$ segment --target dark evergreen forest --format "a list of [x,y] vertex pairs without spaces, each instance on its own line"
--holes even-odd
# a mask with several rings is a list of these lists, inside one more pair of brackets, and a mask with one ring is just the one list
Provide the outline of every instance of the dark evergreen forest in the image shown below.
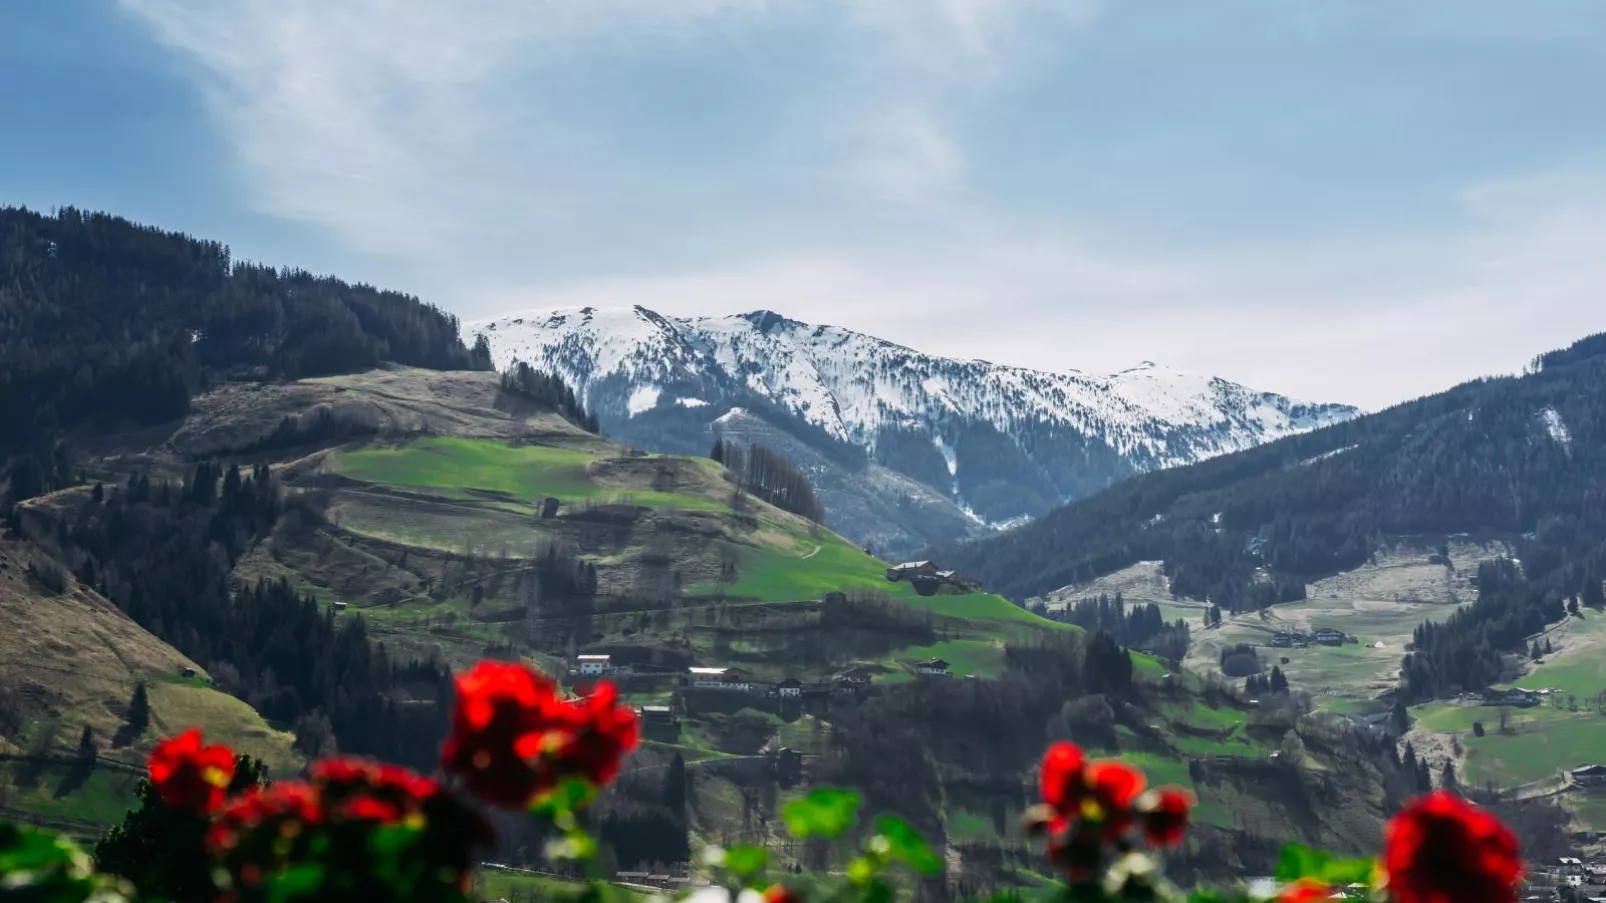
[[248,702],[270,720],[296,729],[300,742],[317,750],[333,739],[343,751],[382,755],[418,766],[427,766],[445,729],[444,702],[450,699],[450,674],[442,663],[392,661],[382,645],[371,645],[361,616],[340,617],[283,581],[232,587],[229,578],[235,562],[277,522],[285,503],[266,464],[247,471],[203,462],[182,485],[135,476],[122,486],[94,486],[87,504],[36,539],[59,559],[70,563],[82,582],[97,589],[142,626],[209,670],[219,687]]
[[290,378],[362,371],[386,361],[436,369],[491,369],[488,348],[467,349],[459,338],[456,318],[411,296],[306,273],[235,260],[226,245],[135,224],[118,217],[66,208],[52,216],[10,207],[0,209],[0,424],[0,456],[34,448],[63,430],[96,421],[119,426],[153,424],[183,416],[192,395],[216,380]]
[[783,456],[766,446],[755,444],[745,446],[732,440],[719,439],[710,454],[711,459],[724,465],[727,478],[735,483],[738,492],[747,492],[778,508],[794,513],[817,523],[823,523],[825,519],[824,506],[817,498],[806,475]]

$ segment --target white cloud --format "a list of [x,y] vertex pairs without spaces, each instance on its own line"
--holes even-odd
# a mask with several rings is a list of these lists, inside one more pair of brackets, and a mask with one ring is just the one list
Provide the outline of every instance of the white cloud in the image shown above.
[[946,104],[927,94],[979,82],[1020,38],[1023,25],[1036,15],[1084,11],[1088,0],[555,0],[484,0],[464,4],[409,0],[119,0],[163,42],[194,63],[212,115],[236,155],[240,183],[257,210],[327,228],[358,251],[385,254],[435,253],[447,260],[489,233],[559,231],[598,200],[580,187],[604,158],[653,142],[651,136],[591,131],[561,114],[552,83],[589,65],[606,65],[623,36],[649,47],[690,37],[725,38],[779,22],[801,25],[821,16],[837,19],[865,44],[851,71],[834,74],[844,100],[795,132],[845,135],[852,141],[849,159],[838,164],[824,147],[814,158],[839,168],[837,178],[870,181],[885,197],[908,200],[953,188],[964,172],[963,151],[945,119]]

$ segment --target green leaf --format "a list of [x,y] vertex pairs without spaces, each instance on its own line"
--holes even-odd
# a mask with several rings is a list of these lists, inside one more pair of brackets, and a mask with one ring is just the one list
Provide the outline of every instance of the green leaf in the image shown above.
[[1194,890],[1187,898],[1187,903],[1250,903],[1251,898],[1244,894],[1225,895],[1212,890]]
[[289,901],[306,896],[310,896],[322,886],[324,879],[324,868],[316,863],[303,863],[290,866],[272,875],[265,884],[270,899],[276,901]]
[[791,834],[797,838],[817,837],[832,838],[838,837],[854,824],[861,799],[859,794],[850,790],[823,788],[812,791],[806,797],[788,802],[782,813]]
[[725,850],[724,866],[730,871],[743,878],[749,878],[761,872],[766,867],[768,855],[764,848],[755,846],[736,846]]
[[943,862],[934,852],[921,834],[901,818],[883,814],[875,823],[876,833],[887,840],[887,855],[908,865],[923,876],[931,876],[940,873]]
[[579,778],[568,778],[537,800],[531,807],[533,813],[558,820],[560,816],[569,816],[565,821],[572,820],[572,814],[587,805],[595,795],[596,788],[587,781]]
[[1372,884],[1376,864],[1372,859],[1364,858],[1351,859],[1334,857],[1326,852],[1296,844],[1288,844],[1281,851],[1274,875],[1280,881],[1293,881],[1306,878],[1317,880],[1332,885],[1346,885],[1352,883]]

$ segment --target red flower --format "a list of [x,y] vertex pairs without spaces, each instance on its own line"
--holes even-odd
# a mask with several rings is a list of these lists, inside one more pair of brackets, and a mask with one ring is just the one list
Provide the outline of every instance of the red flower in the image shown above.
[[1276,903],[1318,903],[1329,900],[1334,892],[1332,887],[1320,881],[1313,879],[1301,879],[1284,888],[1278,897]]
[[1195,802],[1193,795],[1187,791],[1176,787],[1163,787],[1147,792],[1140,798],[1138,807],[1142,815],[1142,828],[1149,843],[1156,847],[1172,847],[1181,843],[1189,822],[1191,809]]
[[1045,753],[1040,768],[1039,782],[1041,795],[1045,803],[1060,810],[1073,810],[1079,808],[1084,790],[1085,760],[1082,751],[1073,743],[1061,741],[1054,744]]
[[561,704],[552,681],[520,664],[484,661],[456,678],[456,698],[450,732],[441,750],[442,769],[460,778],[468,792],[484,801],[511,808],[523,808],[551,784],[551,776],[538,760],[548,739],[548,730]]
[[442,768],[460,779],[471,794],[487,802],[511,808],[524,808],[565,778],[578,777],[598,786],[616,778],[623,756],[639,743],[639,730],[635,712],[619,704],[616,687],[604,680],[587,698],[570,701],[560,700],[553,682],[523,665],[486,661],[457,678],[457,704],[453,714],[451,731],[442,750]]
[[1386,825],[1383,864],[1389,891],[1398,903],[1508,903],[1515,900],[1523,868],[1516,836],[1493,815],[1447,792],[1437,791],[1414,800]]
[[235,847],[245,835],[267,826],[273,834],[283,833],[285,825],[301,826],[317,824],[323,822],[323,811],[317,792],[310,784],[298,781],[281,781],[264,790],[254,787],[231,800],[216,817],[206,837],[206,847],[215,855],[220,855]]
[[803,898],[794,891],[781,884],[775,884],[764,890],[763,897],[765,903],[804,903]]
[[630,707],[618,705],[618,691],[611,682],[601,681],[589,696],[567,704],[562,708],[561,743],[556,744],[551,754],[561,775],[583,777],[597,787],[609,783],[617,776],[624,755],[635,748],[639,741],[639,724],[635,713]]
[[1089,764],[1086,770],[1086,778],[1105,842],[1114,842],[1124,836],[1130,828],[1134,819],[1133,807],[1144,788],[1146,781],[1142,772],[1121,762],[1110,760],[1100,760]]
[[204,746],[202,736],[198,730],[190,729],[157,745],[149,756],[148,769],[151,782],[161,799],[170,806],[203,815],[208,814],[223,804],[227,789],[234,777],[236,765],[234,753],[224,745]]

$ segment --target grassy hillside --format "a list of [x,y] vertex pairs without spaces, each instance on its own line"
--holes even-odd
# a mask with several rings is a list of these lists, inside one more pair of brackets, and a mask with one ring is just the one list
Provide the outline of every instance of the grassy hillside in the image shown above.
[[[15,541],[0,540],[0,642],[0,753],[13,757],[0,764],[0,808],[16,817],[50,820],[86,837],[119,819],[131,803],[149,746],[161,737],[192,726],[264,760],[277,773],[292,773],[301,767],[289,734],[269,727],[248,705],[209,686],[204,671],[127,618],[101,596],[70,578],[60,593],[28,573],[45,560],[39,552]],[[142,733],[131,736],[126,727],[127,706],[139,681],[148,683],[152,725]],[[72,763],[84,728],[91,729],[98,766],[83,774]]]
[[[485,656],[520,657],[567,681],[574,652],[601,651],[640,666],[622,685],[632,703],[674,705],[680,722],[672,736],[654,736],[633,760],[622,791],[642,805],[657,805],[663,773],[677,754],[693,777],[686,824],[696,838],[766,840],[786,799],[817,779],[874,780],[843,754],[874,739],[857,712],[904,732],[941,789],[932,816],[959,864],[990,874],[1021,845],[1015,825],[1027,799],[1020,779],[1048,739],[1068,732],[1098,750],[1134,756],[1158,779],[1189,784],[1202,799],[1201,817],[1227,851],[1194,850],[1204,869],[1261,863],[1286,836],[1353,846],[1376,829],[1384,808],[1383,777],[1353,739],[1284,714],[1261,714],[1196,676],[1168,673],[1153,657],[1133,655],[1134,683],[1108,698],[1083,691],[1102,676],[1083,667],[1084,635],[984,591],[921,597],[908,584],[885,581],[886,564],[822,526],[735,493],[712,460],[636,453],[502,396],[492,375],[395,369],[319,380],[219,387],[195,400],[195,414],[160,432],[102,436],[91,473],[117,487],[131,470],[185,480],[199,457],[269,464],[286,500],[284,512],[242,551],[229,577],[238,585],[281,579],[337,611],[337,625],[360,618],[393,661],[436,657],[458,667]],[[284,725],[267,726],[239,701],[175,676],[185,664],[160,661],[152,684],[153,734],[195,720],[219,738],[264,755],[278,770],[294,766]],[[762,681],[822,681],[851,665],[874,675],[865,700],[814,697],[807,703],[764,696],[710,698],[684,692],[676,679],[687,664],[740,666]],[[27,503],[39,537],[93,506],[90,490],[78,487]],[[349,427],[302,441],[269,442],[282,422],[325,410]],[[85,783],[77,816],[88,822],[114,813],[119,788],[109,773]],[[783,744],[806,754],[803,786],[780,786],[764,754]],[[1359,801],[1351,816],[1333,823],[1310,817],[1315,801],[1336,796]],[[1285,767],[1275,756],[1291,728],[1309,732],[1306,758]],[[946,658],[955,677],[937,685],[915,676],[914,661]],[[37,794],[25,802],[35,814],[64,812]]]
[[[1012,598],[1043,594],[1145,561],[1165,561],[1172,589],[1184,597],[1209,598],[1230,609],[1247,609],[1268,601],[1287,601],[1294,585],[1361,565],[1392,535],[1483,533],[1518,536],[1553,521],[1588,523],[1591,537],[1603,532],[1596,516],[1606,478],[1602,425],[1606,420],[1606,343],[1596,337],[1549,356],[1543,369],[1520,376],[1480,380],[1344,423],[1182,468],[1137,476],[1086,500],[1063,506],[1018,529],[943,551],[947,559]],[[1572,532],[1547,538],[1564,544]]]

